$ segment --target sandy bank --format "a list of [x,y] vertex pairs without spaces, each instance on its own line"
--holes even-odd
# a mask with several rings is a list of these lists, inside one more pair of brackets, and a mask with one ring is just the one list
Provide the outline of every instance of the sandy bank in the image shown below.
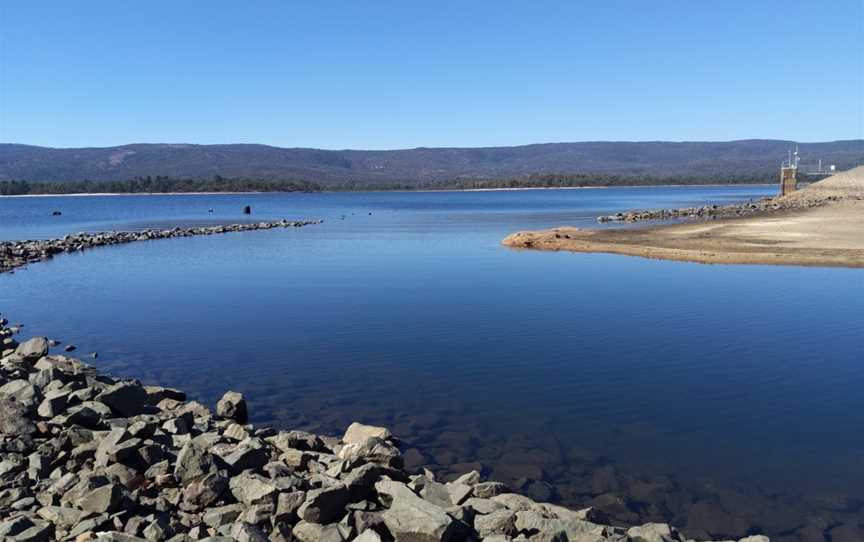
[[819,182],[788,197],[776,199],[786,208],[776,211],[768,211],[743,218],[727,218],[638,229],[616,229],[590,230],[564,227],[543,231],[514,233],[503,240],[503,244],[515,248],[609,253],[704,263],[864,267],[864,166]]

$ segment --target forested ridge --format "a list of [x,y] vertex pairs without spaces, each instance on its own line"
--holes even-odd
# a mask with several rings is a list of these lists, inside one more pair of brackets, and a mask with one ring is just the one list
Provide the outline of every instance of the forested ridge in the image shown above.
[[730,184],[749,184],[775,182],[774,176],[765,174],[733,175],[721,177],[671,176],[666,177],[609,175],[584,173],[556,174],[549,173],[499,179],[457,179],[441,181],[411,182],[382,182],[378,183],[349,181],[340,184],[332,183],[323,186],[318,183],[306,180],[280,180],[214,177],[209,179],[187,179],[162,176],[135,178],[123,181],[77,181],[55,182],[0,181],[0,195],[26,195],[104,193],[127,194],[155,193],[251,192],[383,191],[500,189],[636,186]]

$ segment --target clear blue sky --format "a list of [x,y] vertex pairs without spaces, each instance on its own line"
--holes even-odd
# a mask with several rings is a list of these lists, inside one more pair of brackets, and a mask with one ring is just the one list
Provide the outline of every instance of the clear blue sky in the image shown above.
[[0,141],[53,146],[108,146],[133,142],[254,143],[329,148],[400,148],[420,146],[477,146],[589,140],[723,140],[759,137],[815,141],[864,138],[864,0],[796,1],[595,0],[591,1],[371,1],[139,1],[1,0],[0,11]]

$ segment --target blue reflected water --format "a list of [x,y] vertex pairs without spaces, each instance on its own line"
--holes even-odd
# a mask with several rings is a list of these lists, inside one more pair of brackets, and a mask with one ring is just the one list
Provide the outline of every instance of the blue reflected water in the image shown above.
[[[249,393],[254,421],[338,433],[353,419],[387,425],[445,474],[479,461],[488,473],[518,485],[542,480],[551,499],[581,504],[603,493],[589,474],[600,464],[618,468],[618,493],[646,475],[733,484],[737,490],[810,496],[841,492],[864,496],[864,434],[862,426],[864,371],[864,274],[861,270],[757,266],[714,266],[604,255],[515,251],[500,246],[500,239],[515,230],[568,225],[596,227],[595,216],[633,208],[672,207],[743,200],[771,194],[771,187],[603,189],[453,193],[294,194],[43,198],[0,198],[0,237],[9,239],[51,237],[77,231],[243,220],[242,205],[253,206],[253,219],[325,218],[324,225],[142,243],[63,256],[0,278],[0,305],[12,320],[27,323],[26,332],[74,341],[82,352],[99,351],[98,365],[117,373],[182,388],[210,404],[227,388]],[[674,520],[687,524],[687,514],[666,503]]]

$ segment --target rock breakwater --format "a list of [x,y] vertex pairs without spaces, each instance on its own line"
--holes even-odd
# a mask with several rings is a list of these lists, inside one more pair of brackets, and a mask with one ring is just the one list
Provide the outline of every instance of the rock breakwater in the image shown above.
[[618,222],[631,223],[645,221],[654,221],[684,219],[704,219],[745,217],[770,212],[789,210],[799,210],[817,207],[829,202],[841,200],[840,196],[828,196],[820,198],[808,198],[793,199],[785,198],[764,198],[757,201],[727,205],[711,205],[673,209],[662,209],[636,210],[601,216],[596,219],[599,223]]
[[112,245],[126,244],[134,242],[248,231],[282,228],[294,228],[321,223],[323,220],[313,220],[295,221],[282,220],[275,221],[196,227],[177,227],[169,229],[149,229],[137,231],[117,231],[93,233],[80,233],[57,239],[0,242],[0,273],[11,271],[31,263],[47,260],[60,253],[78,252],[94,248]]
[[[52,342],[39,336],[19,343],[6,321],[0,318],[0,539],[14,541],[73,540],[156,541],[227,540],[250,541],[439,541],[488,540],[493,541],[670,542],[685,540],[673,526],[657,523],[634,526],[612,526],[597,509],[572,510],[521,496],[500,482],[483,481],[477,471],[443,482],[426,469],[406,470],[398,440],[388,429],[355,423],[339,438],[298,431],[280,431],[244,423],[249,412],[243,395],[227,391],[214,412],[173,388],[146,386],[135,380],[118,380],[77,359],[51,353]],[[766,542],[766,536],[749,536],[741,541]]]

